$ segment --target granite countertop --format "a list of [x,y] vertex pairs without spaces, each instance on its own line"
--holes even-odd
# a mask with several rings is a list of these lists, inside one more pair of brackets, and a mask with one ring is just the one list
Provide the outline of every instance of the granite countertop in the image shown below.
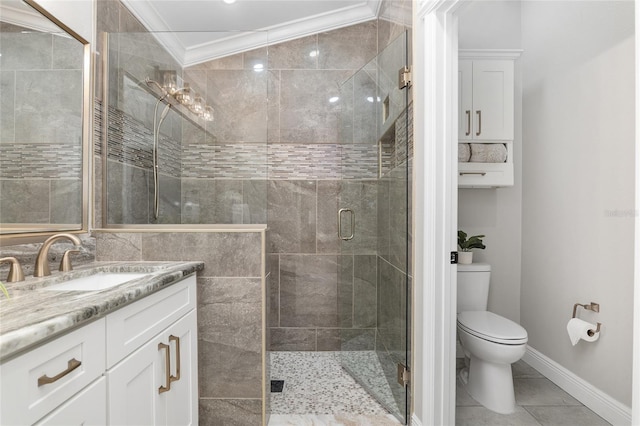
[[[7,299],[0,292],[0,360],[3,361],[52,337],[104,316],[126,305],[179,281],[186,276],[203,269],[204,262],[94,262],[76,268],[69,272],[52,272],[51,276],[42,278],[26,277],[25,281],[14,283],[4,283],[11,297]],[[73,279],[92,275],[98,272],[119,272],[146,273],[144,277],[135,279],[109,289],[92,291],[58,291],[46,290],[49,286]]]

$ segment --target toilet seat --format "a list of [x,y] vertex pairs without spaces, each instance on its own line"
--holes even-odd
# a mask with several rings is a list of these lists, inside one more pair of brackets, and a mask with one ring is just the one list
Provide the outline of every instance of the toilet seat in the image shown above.
[[508,319],[488,311],[466,311],[458,314],[457,321],[458,326],[464,331],[481,339],[500,344],[509,345],[517,345],[526,344],[528,340],[528,336],[526,330],[518,324]]

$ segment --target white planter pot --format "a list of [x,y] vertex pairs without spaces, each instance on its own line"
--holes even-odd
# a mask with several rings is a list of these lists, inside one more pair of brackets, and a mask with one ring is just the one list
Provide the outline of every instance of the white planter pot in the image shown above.
[[473,252],[465,252],[462,251],[458,252],[458,263],[461,264],[471,264],[472,262]]

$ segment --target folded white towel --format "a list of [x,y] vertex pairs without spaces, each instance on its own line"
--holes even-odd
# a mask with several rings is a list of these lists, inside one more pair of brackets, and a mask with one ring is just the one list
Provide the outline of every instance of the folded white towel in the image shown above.
[[470,147],[468,143],[459,143],[458,146],[458,162],[469,162],[469,161],[471,157],[471,151]]
[[507,148],[505,144],[497,143],[485,143],[481,144],[475,143],[471,143],[470,146],[471,153],[470,162],[489,163],[504,163],[507,159]]

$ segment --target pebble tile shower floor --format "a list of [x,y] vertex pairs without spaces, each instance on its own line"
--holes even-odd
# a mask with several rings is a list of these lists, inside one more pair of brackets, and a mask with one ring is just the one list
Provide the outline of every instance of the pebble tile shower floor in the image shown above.
[[380,405],[347,373],[341,367],[339,352],[271,352],[271,379],[285,381],[282,393],[271,393],[271,414],[269,426],[283,426],[287,425],[304,426],[344,425],[355,426],[395,426],[401,424]]

